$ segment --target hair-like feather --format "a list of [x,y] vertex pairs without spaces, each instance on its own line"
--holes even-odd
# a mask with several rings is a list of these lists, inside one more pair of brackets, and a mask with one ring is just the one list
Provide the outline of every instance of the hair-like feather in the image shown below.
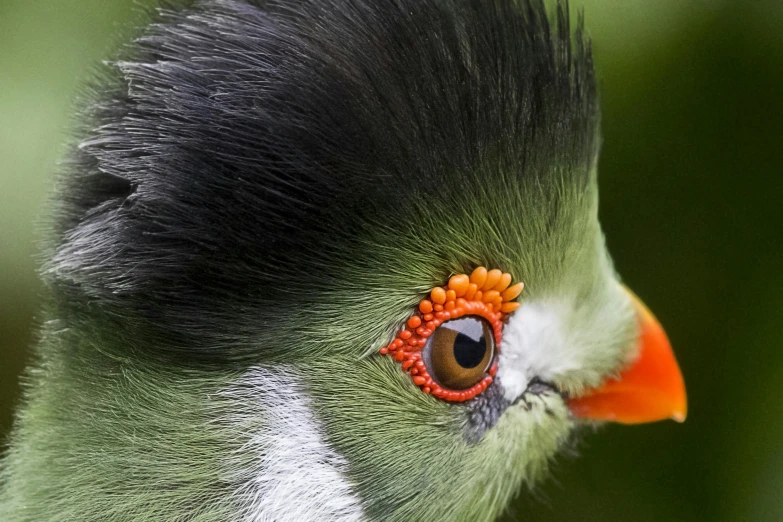
[[[597,108],[590,52],[580,25],[572,37],[564,3],[551,26],[541,2],[429,1],[362,2],[354,0],[251,2],[225,0],[200,2],[182,12],[164,10],[120,58],[108,64],[86,109],[87,128],[68,163],[57,224],[54,255],[46,274],[56,292],[72,303],[93,302],[125,339],[187,359],[257,357],[258,316],[274,324],[288,321],[303,306],[331,305],[343,293],[367,292],[368,296],[394,288],[401,275],[422,288],[442,281],[449,271],[487,261],[514,269],[534,241],[570,217],[564,208],[588,190],[597,144]],[[537,219],[524,232],[510,220]],[[408,250],[421,252],[421,260],[405,259]],[[490,233],[470,234],[470,228],[487,228]],[[575,196],[560,202],[564,187]]]

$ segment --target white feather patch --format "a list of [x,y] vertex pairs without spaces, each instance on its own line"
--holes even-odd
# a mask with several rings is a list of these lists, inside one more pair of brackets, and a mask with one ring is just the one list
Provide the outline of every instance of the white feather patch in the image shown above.
[[584,387],[597,385],[623,361],[627,352],[635,346],[636,325],[629,297],[613,279],[607,278],[608,284],[599,287],[587,298],[578,299],[575,295],[525,302],[513,313],[504,329],[499,358],[498,377],[504,389],[506,399],[513,401],[525,392],[529,382],[536,377],[555,384],[567,392],[580,392]]
[[513,401],[523,393],[533,377],[547,378],[551,376],[551,364],[568,364],[577,365],[581,362],[577,353],[572,352],[574,345],[566,340],[567,331],[563,322],[561,307],[536,303],[524,303],[511,317],[504,329],[500,357],[498,376],[504,388],[506,400]]
[[253,368],[225,393],[243,404],[242,410],[233,421],[245,430],[254,430],[242,451],[257,456],[252,469],[242,470],[238,476],[244,477],[244,482],[235,495],[244,506],[244,520],[250,522],[357,521],[363,520],[361,504],[344,474],[347,468],[346,460],[325,444],[320,424],[310,408],[310,401],[294,370],[289,367]]

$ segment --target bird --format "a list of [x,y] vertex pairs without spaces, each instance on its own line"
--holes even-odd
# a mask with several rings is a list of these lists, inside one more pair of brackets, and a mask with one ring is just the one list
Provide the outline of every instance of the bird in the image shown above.
[[661,324],[621,280],[612,262],[598,218],[597,166],[600,146],[600,109],[591,46],[581,13],[575,23],[565,0],[547,6],[542,0],[203,0],[167,2],[151,10],[113,57],[100,65],[79,98],[74,139],[62,162],[51,204],[40,273],[46,287],[35,354],[22,379],[24,391],[0,467],[0,519],[5,521],[88,520],[240,521],[492,521],[520,491],[541,483],[555,458],[596,425],[686,419],[687,403],[682,373]]

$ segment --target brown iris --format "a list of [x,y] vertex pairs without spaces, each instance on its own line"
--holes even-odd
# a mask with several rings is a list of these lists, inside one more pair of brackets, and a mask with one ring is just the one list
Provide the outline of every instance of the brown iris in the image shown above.
[[479,383],[485,376],[494,358],[495,346],[492,329],[487,321],[477,316],[465,316],[465,317],[445,322],[436,329],[428,340],[424,358],[428,367],[428,371],[441,386],[454,390],[465,390]]

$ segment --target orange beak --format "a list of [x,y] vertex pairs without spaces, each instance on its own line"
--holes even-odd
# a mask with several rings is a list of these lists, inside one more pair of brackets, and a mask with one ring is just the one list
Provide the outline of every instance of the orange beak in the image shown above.
[[569,406],[573,414],[579,418],[633,424],[651,422],[667,419],[683,422],[687,414],[687,399],[682,375],[668,339],[661,325],[647,308],[632,292],[628,291],[635,303],[639,322],[640,332],[638,349],[626,368],[622,371],[618,378],[610,378],[600,387],[589,390],[583,395],[569,400]]

